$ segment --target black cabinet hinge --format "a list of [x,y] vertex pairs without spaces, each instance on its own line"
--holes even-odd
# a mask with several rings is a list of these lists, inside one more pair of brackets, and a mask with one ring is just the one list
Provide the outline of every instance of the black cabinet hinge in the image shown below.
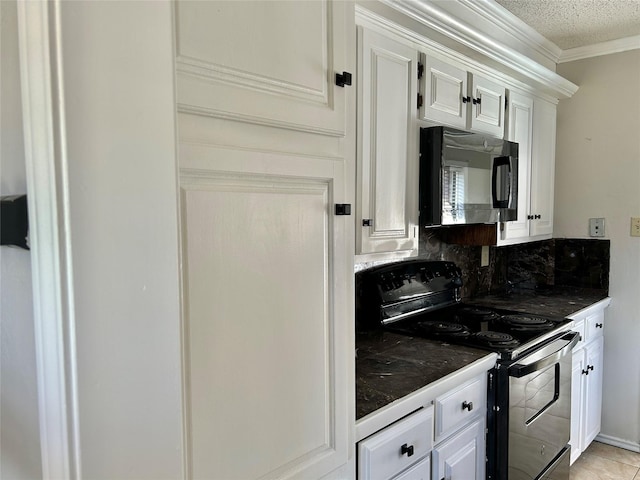
[[418,92],[417,99],[417,107],[418,109],[422,107],[423,105],[423,96],[419,93]]
[[424,66],[422,63],[418,62],[417,72],[418,74],[418,79],[421,79],[423,75],[424,71]]
[[351,204],[335,204],[335,215],[351,215]]
[[340,75],[340,73],[336,73],[335,82],[337,86],[343,87],[346,85],[351,86],[352,84],[352,74],[348,72],[343,71]]

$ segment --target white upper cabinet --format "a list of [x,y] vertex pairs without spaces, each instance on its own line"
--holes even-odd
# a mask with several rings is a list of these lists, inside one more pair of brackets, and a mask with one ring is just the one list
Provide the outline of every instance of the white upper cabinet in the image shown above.
[[470,108],[471,116],[469,128],[474,131],[484,132],[502,138],[504,134],[504,125],[505,103],[506,91],[505,86],[477,74],[469,74],[471,78],[471,104]]
[[424,84],[422,89],[424,93],[424,101],[420,114],[422,119],[463,129],[486,133],[502,138],[504,133],[505,86],[476,73],[472,73],[467,70],[464,64],[451,61],[444,61],[427,54],[425,58]]
[[498,236],[498,245],[522,242],[529,238],[530,232],[530,222],[529,218],[530,202],[531,156],[533,124],[533,98],[516,92],[510,92],[509,101],[507,139],[518,143],[518,215],[517,220],[503,223]]
[[554,185],[555,171],[556,131],[556,105],[541,99],[535,99],[534,106],[534,117],[531,170],[531,203],[530,214],[533,218],[530,231],[535,240],[551,238],[553,230]]
[[354,8],[350,2],[326,0],[309,2],[271,2],[257,1],[223,2],[181,1],[176,2],[177,86],[177,98],[180,111],[245,122],[334,136],[343,136],[345,132],[345,89],[335,85],[335,74],[343,72],[347,65],[346,36],[353,25],[348,25],[348,8]]
[[358,135],[358,205],[356,221],[357,254],[366,254],[392,252],[396,255],[407,256],[417,254],[418,244],[417,217],[417,108],[417,75],[418,53],[416,49],[363,27],[358,27]]
[[518,176],[518,220],[501,224],[497,245],[505,245],[547,239],[551,238],[553,230],[553,205],[555,157],[556,106],[548,101],[511,91],[509,97],[508,124],[507,139],[519,143]]

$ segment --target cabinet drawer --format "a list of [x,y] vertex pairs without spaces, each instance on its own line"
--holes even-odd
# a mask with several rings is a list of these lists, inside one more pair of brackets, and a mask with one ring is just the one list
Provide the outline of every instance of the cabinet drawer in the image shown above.
[[435,405],[435,438],[436,442],[448,436],[467,423],[481,415],[485,415],[486,411],[486,376],[482,375],[452,391],[440,397],[436,398]]
[[573,330],[579,334],[580,338],[579,342],[578,342],[574,348],[574,356],[576,351],[583,347],[586,341],[586,328],[585,323],[584,321],[580,321],[576,323],[573,329]]
[[[420,460],[431,451],[433,444],[433,407],[429,406],[416,412],[360,442],[358,446],[358,480],[388,480]],[[410,476],[406,478],[423,478]]]
[[600,311],[588,316],[585,320],[585,341],[588,342],[599,336],[603,335],[604,319],[604,311]]

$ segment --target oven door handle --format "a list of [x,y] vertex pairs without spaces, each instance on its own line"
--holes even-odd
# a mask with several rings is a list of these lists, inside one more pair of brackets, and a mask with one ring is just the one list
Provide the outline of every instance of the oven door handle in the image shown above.
[[[544,351],[557,344],[558,348],[553,349],[551,353],[541,358],[538,358],[539,354],[538,352],[532,354],[524,358],[524,362],[520,362],[513,365],[508,369],[509,376],[519,378],[543,369],[558,362],[563,357],[568,354],[579,341],[579,334],[575,332],[570,332],[543,348]],[[527,362],[527,358],[531,360]]]

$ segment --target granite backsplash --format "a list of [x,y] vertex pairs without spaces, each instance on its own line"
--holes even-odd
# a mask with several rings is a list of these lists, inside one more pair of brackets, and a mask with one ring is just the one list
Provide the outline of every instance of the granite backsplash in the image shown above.
[[[480,267],[482,247],[446,244],[440,237],[438,229],[422,230],[419,246],[419,258],[430,260],[442,260],[453,261],[462,269],[465,281],[462,293],[463,298],[470,298],[482,295],[510,292],[541,290],[556,287],[572,287],[596,290],[608,295],[609,281],[610,241],[597,239],[556,239],[499,247],[490,247],[489,266]],[[356,264],[356,271],[373,266],[373,263]]]

